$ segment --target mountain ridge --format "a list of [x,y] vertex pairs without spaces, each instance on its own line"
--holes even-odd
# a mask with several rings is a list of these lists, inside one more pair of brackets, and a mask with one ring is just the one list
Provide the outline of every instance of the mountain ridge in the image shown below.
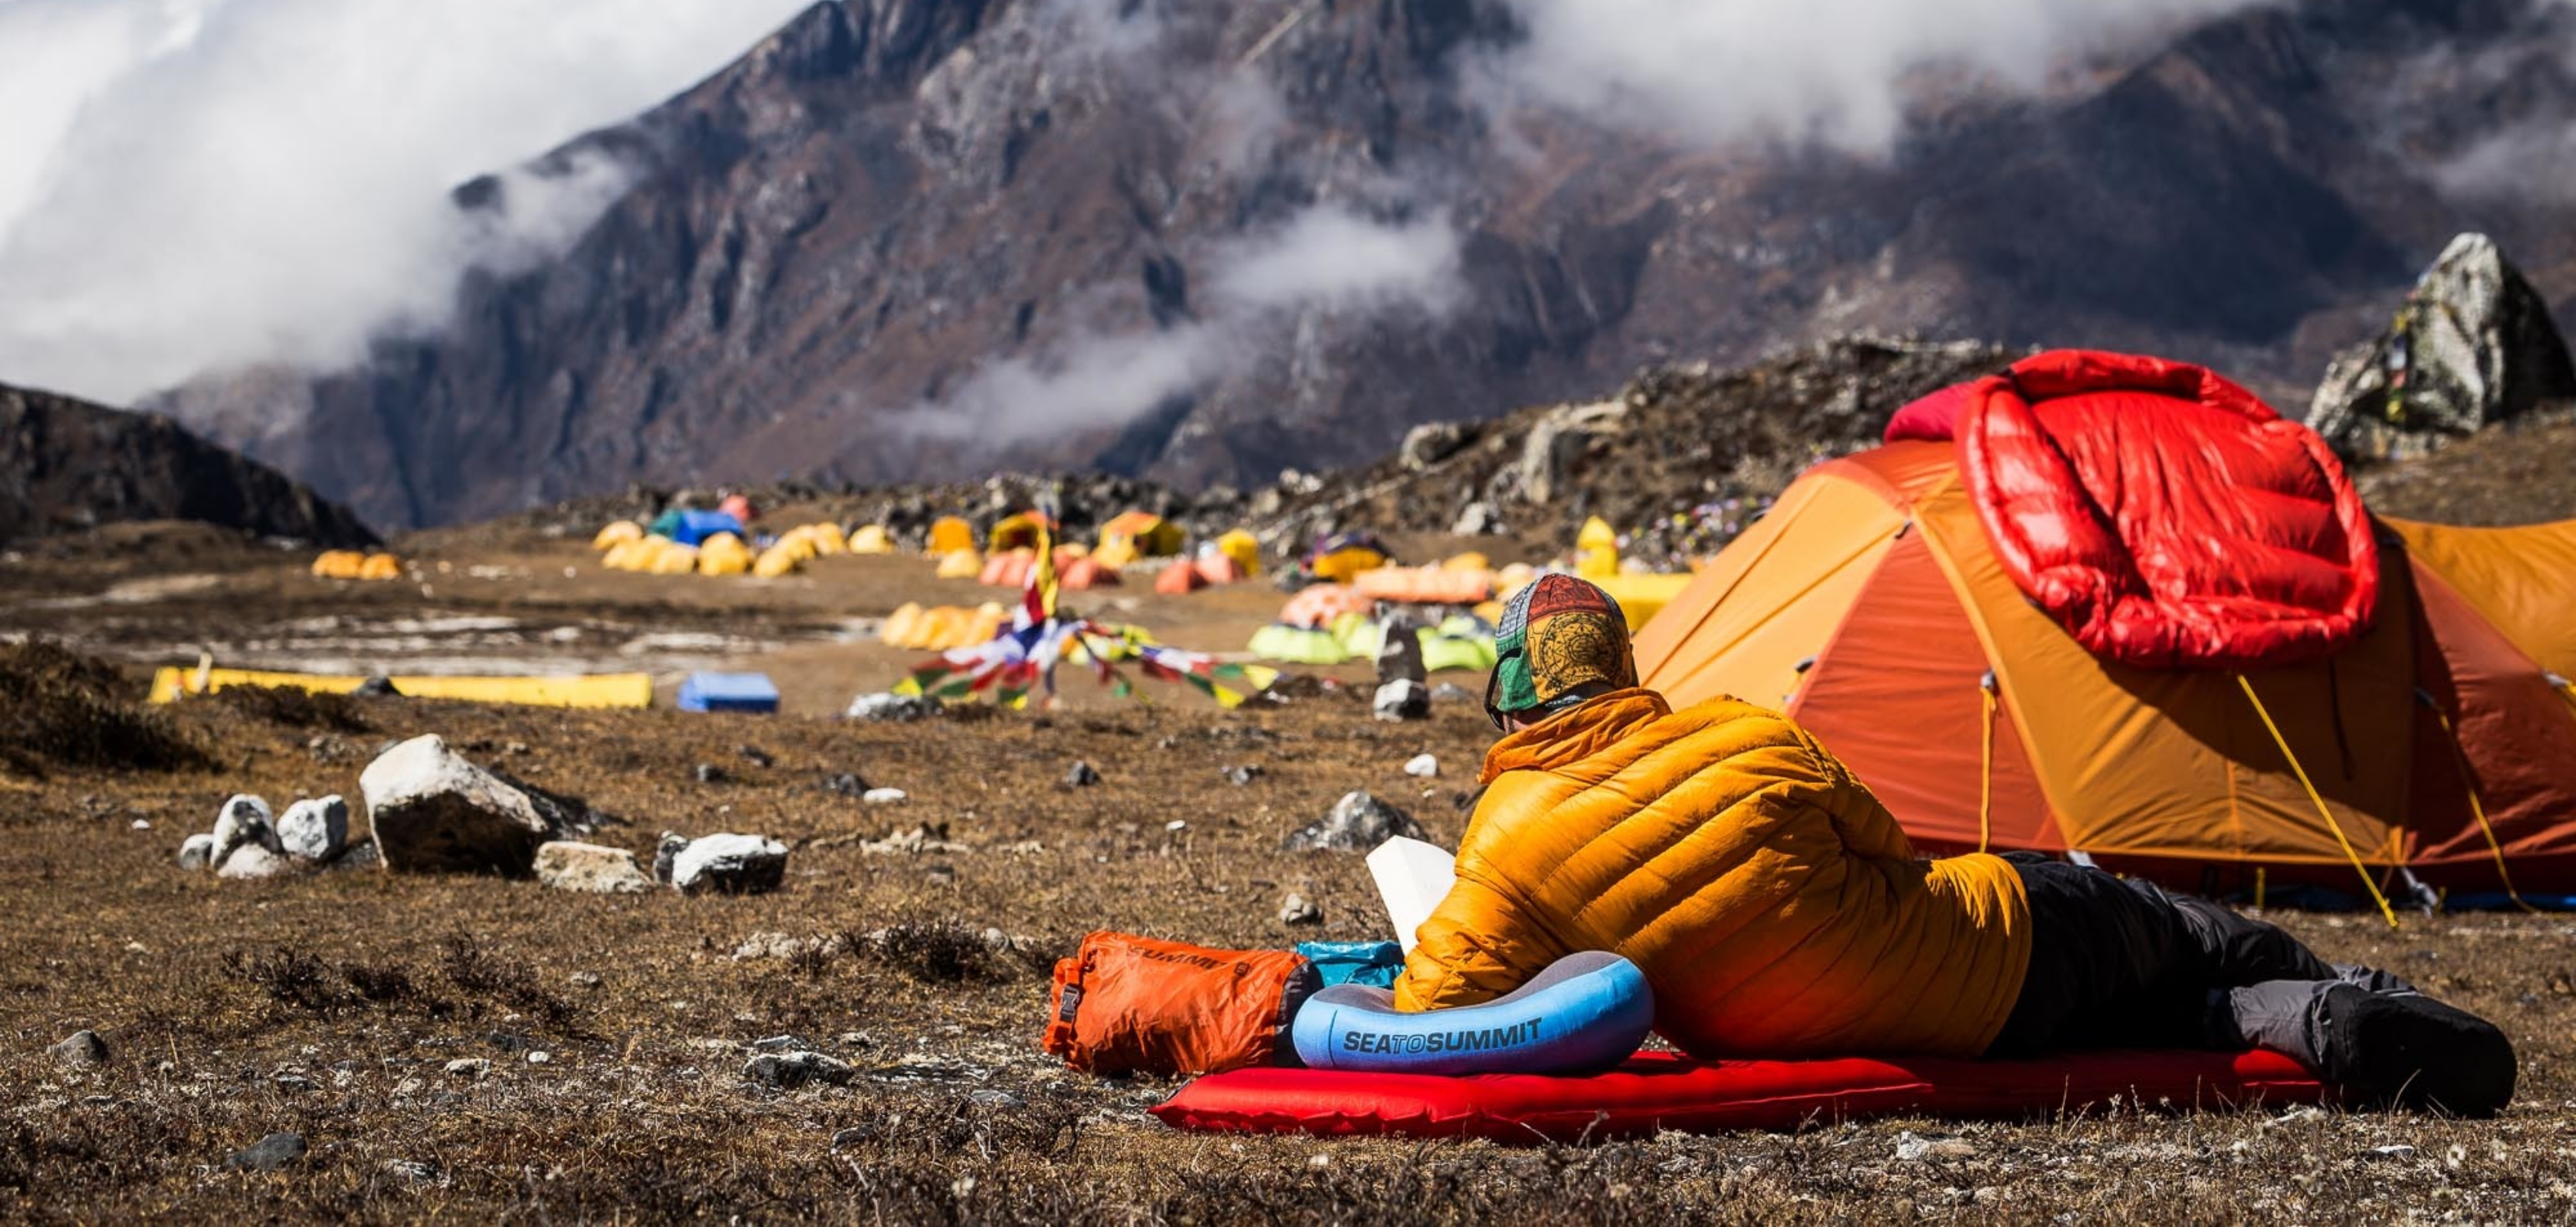
[[[2318,0],[2222,18],[2047,97],[1971,97],[1928,110],[1883,159],[1809,150],[1721,156],[1537,108],[1497,111],[1473,97],[1471,58],[1521,35],[1496,0],[1257,0],[1211,13],[1126,5],[1153,18],[1152,81],[1036,3],[870,0],[816,5],[732,66],[629,125],[582,137],[556,154],[608,149],[641,164],[636,185],[564,256],[523,273],[469,277],[447,335],[381,342],[364,368],[310,379],[255,373],[208,378],[154,402],[332,489],[388,525],[455,522],[624,486],[807,477],[872,484],[1017,469],[1096,468],[1192,487],[1265,485],[1278,470],[1367,464],[1415,425],[1573,399],[1646,366],[1701,358],[1723,364],[1857,330],[2164,351],[2225,369],[2283,403],[2297,403],[2334,349],[2374,332],[2387,299],[2455,229],[2495,231],[2546,285],[2576,268],[2561,205],[2447,196],[2436,171],[2485,129],[2570,107],[2576,73],[2536,53],[2506,81],[2418,68],[2427,55],[2504,57],[2570,19],[2524,0],[2418,0],[2356,12]],[[1455,236],[1454,286],[1442,309],[1303,300],[1251,310],[1226,305],[1224,260],[1326,207],[1374,224]],[[1121,381],[1141,388],[1121,415],[1076,412]],[[1237,122],[1223,105],[1246,80],[1269,113]],[[460,207],[496,207],[484,189],[467,189]]]

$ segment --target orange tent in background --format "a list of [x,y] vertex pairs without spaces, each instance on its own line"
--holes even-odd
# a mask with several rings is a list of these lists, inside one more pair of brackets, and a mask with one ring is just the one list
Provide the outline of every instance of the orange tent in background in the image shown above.
[[1220,585],[1241,582],[1248,578],[1243,568],[1233,557],[1220,553],[1214,553],[1202,557],[1192,564],[1200,579],[1211,585]]
[[1276,620],[1283,624],[1310,629],[1329,627],[1344,614],[1353,613],[1365,616],[1373,612],[1375,603],[1373,599],[1359,593],[1346,584],[1312,584],[1297,591],[1284,605]]
[[[2381,880],[2404,868],[2440,887],[2576,891],[2576,654],[2576,619],[2566,595],[2576,570],[2576,521],[2511,529],[2462,529],[2382,519],[2376,620],[2345,649],[2317,661],[2234,673],[2217,669],[2152,669],[2097,657],[2023,595],[1993,550],[1950,444],[1907,440],[1817,466],[1791,486],[1772,510],[1700,572],[1636,641],[1642,679],[1678,707],[1724,694],[1780,707],[1815,733],[1927,847],[2080,851],[2194,890],[2261,889],[2264,869],[2351,890],[2358,885],[2342,841]],[[2330,828],[2266,726],[2267,715],[2333,816]]]
[[1026,586],[1028,573],[1035,561],[1034,551],[1026,549],[1016,549],[989,554],[978,580],[984,585],[1016,588]]
[[1121,582],[1118,572],[1087,556],[1067,558],[1059,554],[1059,587],[1065,590],[1077,591],[1095,588],[1118,586]]
[[1435,566],[1417,568],[1388,566],[1361,572],[1350,580],[1355,592],[1372,599],[1402,603],[1476,605],[1492,596],[1493,578],[1491,571],[1455,569]]
[[1186,559],[1168,564],[1156,578],[1155,591],[1160,594],[1171,595],[1185,595],[1207,586],[1209,582],[1196,565]]

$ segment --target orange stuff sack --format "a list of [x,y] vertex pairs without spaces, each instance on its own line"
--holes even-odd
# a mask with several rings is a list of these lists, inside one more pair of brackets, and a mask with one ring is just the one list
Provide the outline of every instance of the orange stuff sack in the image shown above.
[[1256,1066],[1294,1063],[1289,1027],[1297,1006],[1318,987],[1318,974],[1306,959],[1288,951],[1228,951],[1105,931],[1088,934],[1074,957],[1060,960],[1055,967],[1050,1019],[1041,1046],[1078,1070],[1107,1077],[1137,1072],[1170,1075],[1215,1073]]

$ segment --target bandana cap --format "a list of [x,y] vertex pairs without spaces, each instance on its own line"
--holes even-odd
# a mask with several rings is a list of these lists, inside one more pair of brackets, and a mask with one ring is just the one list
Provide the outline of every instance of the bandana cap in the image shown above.
[[1523,587],[1506,602],[1496,637],[1498,662],[1489,683],[1486,706],[1499,725],[1504,715],[1537,711],[1552,712],[1579,702],[1587,696],[1576,692],[1593,685],[1622,690],[1639,684],[1623,611],[1612,597],[1597,585],[1570,575],[1550,573]]

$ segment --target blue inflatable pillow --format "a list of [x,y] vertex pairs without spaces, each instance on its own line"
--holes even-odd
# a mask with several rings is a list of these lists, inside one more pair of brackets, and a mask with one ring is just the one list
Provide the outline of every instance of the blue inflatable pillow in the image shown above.
[[1576,1074],[1604,1071],[1631,1056],[1652,1028],[1653,993],[1634,963],[1609,952],[1585,952],[1562,958],[1514,992],[1482,1005],[1412,1013],[1395,1011],[1391,991],[1348,983],[1320,990],[1301,1005],[1292,1023],[1293,1045],[1304,1065],[1319,1069],[1450,1075],[1489,1073]]

